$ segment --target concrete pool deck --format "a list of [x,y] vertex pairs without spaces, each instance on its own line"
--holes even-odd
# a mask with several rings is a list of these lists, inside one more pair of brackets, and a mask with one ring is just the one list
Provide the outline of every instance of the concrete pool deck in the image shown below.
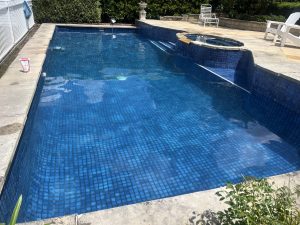
[[[55,24],[42,24],[33,37],[29,40],[9,67],[0,80],[0,105],[1,109],[0,116],[0,192],[1,192],[18,144],[36,88],[42,68],[43,63],[46,56],[46,52],[55,28]],[[79,216],[74,215],[40,222],[33,222],[29,224],[43,224],[47,223],[60,224],[121,224],[125,225],[134,224],[151,224],[156,225],[165,224],[187,224],[190,216],[193,211],[201,212],[207,209],[220,210],[225,206],[220,204],[215,194],[216,190],[208,190],[169,198],[131,205],[84,214]],[[245,47],[253,52],[255,63],[276,73],[300,82],[300,49],[291,47],[282,47],[276,46],[270,41],[263,40],[263,33],[249,31],[210,27],[204,28],[198,25],[185,22],[147,20],[146,22],[151,25],[182,30],[187,32],[207,34],[222,36],[236,39],[245,43]],[[278,184],[286,184],[290,181],[292,186],[296,184],[300,184],[300,172],[281,175],[271,178]],[[31,61],[31,71],[26,74],[20,71],[20,64],[18,60],[21,57],[29,57]],[[97,27],[110,27],[108,26],[86,25]],[[126,26],[129,28],[135,28],[131,26]]]
[[[40,74],[46,54],[47,49],[55,28],[55,24],[42,24],[34,35],[25,45],[0,79],[0,105],[1,109],[0,114],[0,193],[2,189],[8,172],[24,126],[26,121],[28,112],[36,89]],[[21,68],[19,60],[22,57],[30,57],[31,71],[27,73],[20,72]]]

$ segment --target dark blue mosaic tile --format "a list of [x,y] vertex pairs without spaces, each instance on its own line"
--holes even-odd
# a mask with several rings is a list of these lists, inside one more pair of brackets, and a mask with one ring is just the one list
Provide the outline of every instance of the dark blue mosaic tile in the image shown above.
[[295,80],[292,78],[286,77],[282,75],[275,74],[268,70],[262,68],[258,66],[255,66],[252,73],[252,78],[251,91],[257,94],[266,96],[271,99],[292,110],[300,113],[300,85],[299,81]]
[[142,22],[138,22],[137,24],[139,27],[139,33],[151,39],[165,41],[172,41],[176,43],[176,48],[179,54],[190,58],[191,60],[208,68],[214,72],[228,80],[233,82],[249,91],[252,86],[253,71],[254,66],[253,57],[251,52],[246,50],[229,50],[210,48],[206,46],[202,46],[191,43],[187,44],[178,40],[176,36],[177,33],[181,33],[184,31],[153,26]]
[[138,32],[144,36],[145,36],[152,39],[152,40],[156,40],[169,41],[176,42],[177,40],[176,34],[179,33],[184,32],[181,30],[171,29],[153,26],[150,25],[146,23],[140,21],[136,21],[136,24],[139,28]]
[[[20,222],[98,210],[219,187],[229,181],[238,182],[246,175],[264,177],[299,170],[300,166],[300,122],[299,115],[266,96],[255,93],[249,94],[199,66],[189,59],[176,54],[166,53],[160,50],[146,38],[135,31],[115,30],[113,36],[111,30],[58,28],[49,48],[44,68],[48,76],[42,77],[9,175],[0,199],[0,221],[7,221],[19,195],[23,195],[24,199],[19,218]],[[224,67],[218,70],[229,76],[235,71]]]

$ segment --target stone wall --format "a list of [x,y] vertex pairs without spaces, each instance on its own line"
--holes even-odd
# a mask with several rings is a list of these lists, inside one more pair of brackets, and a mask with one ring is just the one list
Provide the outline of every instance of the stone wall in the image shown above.
[[185,19],[181,16],[160,16],[160,20],[171,21],[182,21]]
[[[262,32],[265,32],[267,24],[266,22],[262,22],[250,21],[234,19],[222,17],[218,18],[220,19],[219,26],[224,27],[235,29],[246,30]],[[199,14],[185,14],[181,16],[164,16],[160,17],[160,20],[171,21],[185,21],[193,23],[198,23],[199,18]],[[291,33],[297,36],[300,36],[300,30],[292,29],[291,28]]]
[[[232,29],[248,30],[252,31],[265,32],[267,24],[266,22],[247,21],[243,20],[234,19],[228,18],[220,17],[220,20],[219,25],[223,27],[234,28]],[[293,35],[300,36],[300,30],[292,29],[290,31]]]
[[226,27],[236,29],[244,30],[257,31],[264,32],[266,28],[266,23],[264,22],[262,22],[249,21],[233,19],[221,17],[220,18],[219,26]]

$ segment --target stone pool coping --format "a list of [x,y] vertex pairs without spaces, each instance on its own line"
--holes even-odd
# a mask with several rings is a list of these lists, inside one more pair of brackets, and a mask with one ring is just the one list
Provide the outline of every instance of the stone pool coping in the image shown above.
[[[42,24],[30,40],[25,45],[0,79],[0,127],[0,194],[1,192],[11,164],[24,126],[26,121],[28,112],[30,108],[40,75],[46,54],[47,49],[55,28],[55,24]],[[31,70],[27,74],[20,71],[21,67],[18,59],[22,57],[30,57]]]
[[[42,24],[33,37],[29,40],[16,57],[0,80],[0,105],[1,109],[0,114],[0,191],[1,192],[18,144],[27,116],[37,85],[46,55],[47,48],[51,40],[56,24]],[[164,224],[186,224],[193,211],[200,212],[207,209],[220,210],[225,206],[220,204],[214,194],[216,189],[198,192],[189,194],[125,206],[104,210],[83,214],[78,216],[74,215],[42,221],[27,223],[25,224],[43,224],[51,222],[53,224],[124,224],[153,224],[157,225]],[[279,184],[291,180],[292,185],[300,183],[300,171],[294,173],[281,175],[270,178],[275,180]],[[29,57],[31,60],[31,71],[26,74],[20,71],[20,65],[18,59],[21,57]],[[58,24],[56,25],[83,27],[101,27],[106,28],[112,26],[106,25],[66,24]],[[133,26],[120,26],[114,25],[113,28],[136,28]],[[211,30],[212,34],[219,35],[216,31]],[[210,30],[205,30],[208,34]],[[273,71],[277,72],[276,67]]]
[[223,46],[213,45],[208,43],[204,43],[199,41],[196,41],[189,39],[186,35],[191,33],[183,32],[181,33],[177,33],[176,35],[179,41],[184,42],[182,43],[188,44],[192,43],[199,46],[203,46],[207,48],[214,49],[228,50],[237,51],[246,50],[248,49],[243,46]]

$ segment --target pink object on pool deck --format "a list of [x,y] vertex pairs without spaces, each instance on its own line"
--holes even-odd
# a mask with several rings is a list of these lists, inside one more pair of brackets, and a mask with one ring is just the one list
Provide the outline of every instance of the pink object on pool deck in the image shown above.
[[25,72],[29,72],[30,70],[30,59],[28,58],[21,58],[19,59],[22,66],[22,71]]

